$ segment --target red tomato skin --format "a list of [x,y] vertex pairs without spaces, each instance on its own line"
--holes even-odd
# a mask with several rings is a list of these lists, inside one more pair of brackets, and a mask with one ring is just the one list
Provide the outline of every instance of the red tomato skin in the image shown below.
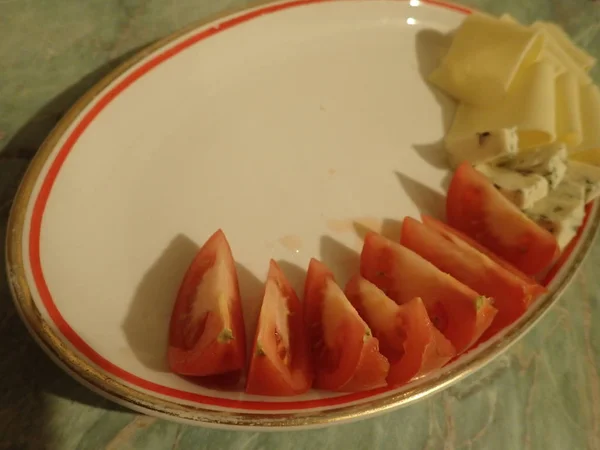
[[310,389],[310,385],[307,381],[303,385],[294,383],[291,374],[283,374],[278,364],[274,362],[271,358],[264,356],[258,356],[253,358],[249,371],[250,377],[247,379],[245,392],[249,394],[268,396],[292,396],[301,394],[306,392]]
[[401,244],[426,259],[442,271],[449,274],[482,295],[494,298],[494,305],[499,311],[490,327],[485,332],[483,337],[490,337],[515,321],[524,314],[532,300],[533,294],[526,283],[494,262],[475,248],[457,245],[452,239],[448,239],[434,228],[419,222],[412,218],[408,217],[404,219],[401,234]]
[[398,304],[403,304],[417,297],[422,298],[432,322],[452,344],[459,354],[471,347],[490,325],[496,312],[489,298],[485,298],[449,275],[442,272],[433,265],[412,251],[375,233],[371,232],[366,235],[360,261],[360,274],[381,289]]
[[334,353],[335,349],[326,349],[333,353],[329,358],[332,362],[331,367],[325,369],[317,354],[323,344],[323,333],[322,312],[324,297],[324,292],[329,281],[334,279],[332,272],[321,262],[313,258],[310,262],[306,277],[304,295],[305,321],[308,332],[308,338],[315,370],[315,376],[314,387],[329,390],[336,390],[349,382],[358,363],[362,349],[362,337],[365,329],[355,321],[343,320],[335,334],[340,341],[335,343],[338,349],[344,348],[344,335],[346,339],[346,345],[344,353],[340,350]]
[[464,233],[428,215],[422,215],[421,218],[424,224],[436,230],[436,231],[462,248],[466,246],[471,247],[483,254],[506,270],[510,272],[521,280],[527,287],[528,292],[535,298],[538,296],[547,292],[547,288],[539,284],[535,280],[518,269],[513,265],[499,256]]
[[[329,269],[321,262],[313,258],[310,263],[307,274],[304,293],[305,321],[308,328],[308,335],[315,374],[314,388],[335,391],[346,391],[367,390],[384,385],[389,367],[378,352],[378,342],[375,338],[366,336],[368,328],[362,320],[346,313],[340,318],[335,330],[335,341],[332,347],[328,347],[324,340],[324,327],[334,325],[322,323],[322,315],[326,289],[329,283],[335,283],[333,275]],[[344,295],[344,300],[351,309],[352,307]]]
[[346,293],[351,302],[371,328],[374,336],[379,339],[381,352],[388,360],[390,365],[387,381],[388,385],[403,385],[415,377],[424,375],[445,365],[456,353],[454,347],[433,325],[429,319],[425,306],[420,298],[416,298],[402,305],[398,305],[377,287],[359,275],[355,275],[346,286]]
[[[206,242],[198,252],[187,270],[177,295],[170,322],[168,352],[167,357],[170,369],[176,373],[189,376],[208,376],[244,370],[246,359],[245,333],[237,275],[231,249],[225,235],[222,230],[217,230]],[[231,295],[229,302],[228,320],[232,325],[231,336],[219,339],[219,335],[223,330],[224,318],[215,311],[208,311],[203,319],[190,333],[186,330],[190,325],[189,312],[194,295],[206,272],[214,266],[217,257],[221,259],[227,270],[229,288]]]
[[531,220],[499,192],[487,178],[468,163],[463,163],[457,168],[449,187],[446,206],[447,222],[453,227],[463,232],[509,262],[527,275],[536,275],[548,267],[555,260],[559,253],[559,247],[554,236]]
[[442,367],[456,355],[456,351],[451,342],[430,322],[425,306],[420,298],[415,298],[400,307],[399,315],[406,328],[408,334],[422,334],[427,337],[422,341],[416,340],[406,341],[405,346],[406,355],[415,355],[415,361],[412,366],[398,367],[394,374],[390,369],[390,376],[387,381],[391,384],[402,384],[411,379],[426,375]]
[[389,361],[380,353],[379,346],[379,342],[377,338],[371,337],[364,343],[355,372],[351,379],[339,389],[339,391],[350,392],[364,391],[387,385],[386,379],[390,368]]
[[[274,342],[276,329],[274,322],[264,321],[268,314],[263,314],[262,309],[257,327],[246,385],[246,392],[250,394],[270,396],[289,396],[298,395],[306,392],[311,388],[314,376],[310,357],[305,323],[303,306],[289,282],[275,261],[271,259],[267,283],[271,282],[276,284],[289,312],[287,325],[290,338],[289,353],[290,361],[286,365],[277,354],[277,344],[273,342],[263,342],[263,352],[257,352],[258,340],[262,330],[268,335],[272,335]],[[263,308],[265,303],[263,299]]]

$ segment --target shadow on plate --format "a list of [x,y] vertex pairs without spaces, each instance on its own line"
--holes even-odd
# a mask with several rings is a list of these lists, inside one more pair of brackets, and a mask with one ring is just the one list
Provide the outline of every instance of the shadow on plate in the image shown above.
[[[438,66],[449,47],[451,42],[451,36],[432,29],[425,29],[418,32],[416,38],[415,49],[418,62],[418,69],[421,77],[432,93],[440,108],[440,119],[443,124],[444,133],[450,128],[456,108],[456,102],[438,89],[430,84],[427,79],[431,72]],[[412,146],[418,154],[429,164],[439,168],[447,168],[448,164],[444,149],[444,143],[442,139],[432,143],[416,144]],[[439,120],[433,117],[432,120]]]
[[358,237],[363,241],[365,237],[369,232],[376,232],[389,239],[395,241],[399,241],[402,225],[402,221],[400,220],[387,218],[381,222],[380,226],[376,227],[371,226],[362,222],[356,221],[353,223],[354,229]]
[[415,44],[419,73],[421,77],[431,91],[440,106],[441,119],[445,130],[449,128],[453,119],[456,106],[455,101],[427,81],[430,74],[440,63],[450,47],[452,37],[448,34],[444,34],[436,30],[430,29],[423,29],[417,33]]
[[360,256],[358,252],[329,236],[322,236],[320,239],[320,259],[332,272],[339,286],[343,289],[351,277],[359,271]]
[[419,209],[422,214],[426,214],[441,219],[445,219],[445,206],[446,200],[443,195],[420,182],[400,172],[396,172],[396,175],[401,185],[406,193]]
[[290,283],[292,287],[298,296],[301,301],[303,299],[304,291],[304,285],[307,273],[307,269],[285,260],[278,260],[277,263]]
[[[246,334],[246,340],[247,354],[249,357],[250,354],[260,311],[264,289],[264,281],[262,281],[248,269],[241,264],[236,262],[236,268],[241,296],[244,318]],[[267,268],[265,266],[265,274]]]
[[[132,351],[138,360],[147,368],[159,372],[169,372],[167,358],[168,338],[170,318],[179,287],[188,268],[199,249],[198,245],[185,235],[179,234],[169,243],[155,262],[147,271],[138,285],[122,328]],[[263,283],[243,265],[236,263],[236,267],[241,295],[246,332],[247,350],[250,351],[262,300]],[[236,376],[231,377],[203,378],[187,377],[190,381],[214,388],[226,388],[236,384]]]
[[198,245],[186,236],[179,234],[166,247],[153,265],[148,269],[137,288],[122,327],[131,349],[139,361],[146,367],[154,371],[163,372],[169,372],[166,356],[168,341],[168,333],[170,317],[176,296],[185,272],[199,249]]
[[448,192],[449,187],[453,176],[455,174],[451,171],[448,171],[442,180],[441,185],[441,186],[444,191],[444,192]]
[[440,169],[447,169],[449,166],[449,161],[447,156],[443,139],[442,139],[430,144],[413,144],[413,148],[418,155],[428,164]]

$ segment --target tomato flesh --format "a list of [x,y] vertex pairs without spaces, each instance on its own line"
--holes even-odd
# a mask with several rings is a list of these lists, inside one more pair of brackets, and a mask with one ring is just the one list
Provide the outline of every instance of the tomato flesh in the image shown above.
[[452,238],[448,238],[434,228],[419,222],[412,218],[408,217],[404,219],[401,234],[401,244],[418,254],[430,262],[443,272],[447,273],[479,293],[494,299],[494,306],[499,310],[491,326],[485,332],[481,339],[486,339],[513,322],[523,315],[533,299],[544,291],[541,287],[529,284],[505,269],[476,249],[467,245],[458,245]]
[[379,339],[381,353],[390,361],[390,368],[387,381],[391,385],[398,385],[406,383],[415,377],[421,376],[441,367],[449,361],[455,354],[455,350],[449,340],[445,338],[439,330],[434,327],[429,318],[425,306],[420,298],[415,298],[402,305],[397,304],[378,288],[360,275],[356,275],[350,280],[345,290],[347,297],[373,331],[373,335]]
[[312,372],[303,314],[303,307],[289,282],[275,261],[271,260],[254,343],[245,392],[252,394],[274,396],[289,396],[301,394],[309,390],[312,384]]
[[536,224],[500,193],[486,177],[475,169],[468,163],[463,163],[458,168],[453,177],[448,191],[446,209],[448,223],[453,227],[465,233],[528,275],[535,275],[547,268],[558,256],[559,248],[556,240],[552,234]]
[[196,376],[206,376],[238,371],[244,371],[246,344],[238,281],[231,249],[222,230],[218,230],[207,241],[197,253],[185,275],[177,295],[170,322],[168,356],[169,365],[172,371],[181,375]]
[[336,283],[330,270],[322,262],[312,259],[309,265],[305,286],[304,300],[305,314],[309,340],[315,373],[315,387],[335,391],[355,391],[372,389],[384,385],[389,369],[389,362],[379,351],[379,343]]
[[448,338],[459,354],[473,345],[490,325],[497,311],[492,305],[491,299],[480,295],[451,276],[441,271],[432,264],[411,250],[380,235],[371,232],[366,236],[360,260],[360,274],[381,289],[386,295],[399,304],[404,304],[417,297],[422,298],[431,320],[436,327]]

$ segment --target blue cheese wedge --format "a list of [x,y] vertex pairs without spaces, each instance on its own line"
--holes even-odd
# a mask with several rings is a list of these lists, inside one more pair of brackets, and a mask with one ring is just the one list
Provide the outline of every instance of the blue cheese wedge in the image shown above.
[[580,226],[582,225],[585,213],[584,209],[585,203],[585,190],[582,185],[565,179],[553,190],[544,198],[525,211],[527,215],[539,225],[547,230],[555,236],[561,250],[565,248],[568,244],[575,236]]
[[524,175],[533,174],[541,175],[547,179],[551,189],[555,189],[563,180],[567,170],[567,148],[563,143],[549,145],[526,151],[521,152],[516,156],[503,158],[497,161],[496,166],[515,171]]
[[534,173],[523,174],[515,171],[499,167],[492,164],[484,164],[474,166],[478,171],[485,175],[504,196],[514,204],[521,209],[526,209],[530,208],[536,203],[548,195],[549,191],[549,182],[545,177]]
[[448,135],[445,140],[445,146],[449,156],[450,164],[454,167],[466,161],[473,165],[482,164],[495,160],[502,157],[508,157],[515,156],[518,151],[518,136],[516,128],[511,128],[492,131],[485,131],[460,136],[452,135]]
[[583,186],[585,191],[585,202],[587,203],[594,200],[600,196],[600,167],[576,161],[569,161],[566,177],[567,180],[577,183]]

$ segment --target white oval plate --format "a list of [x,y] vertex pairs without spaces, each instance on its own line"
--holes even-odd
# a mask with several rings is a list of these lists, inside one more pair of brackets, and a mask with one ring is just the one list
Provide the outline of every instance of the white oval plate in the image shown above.
[[550,293],[505,334],[432,375],[401,388],[351,394],[314,392],[293,398],[269,398],[202,387],[169,372],[166,363],[167,328],[174,297],[183,274],[197,248],[219,227],[226,232],[237,262],[250,341],[269,259],[277,259],[300,293],[308,261],[315,256],[331,267],[342,285],[355,269],[365,227],[393,236],[404,215],[440,214],[448,171],[439,142],[453,104],[429,88],[421,76],[437,63],[447,33],[459,25],[469,10],[435,1],[348,1],[302,0],[260,6],[181,33],[142,53],[98,85],[73,108],[43,146],[26,175],[13,208],[8,238],[9,276],[17,306],[32,334],[60,365],[91,388],[136,410],[187,422],[228,427],[281,427],[318,426],[367,416],[407,404],[443,388],[485,364],[525,332],[548,307],[573,274],[587,250],[598,223],[597,207],[592,208],[578,244],[549,284]]

